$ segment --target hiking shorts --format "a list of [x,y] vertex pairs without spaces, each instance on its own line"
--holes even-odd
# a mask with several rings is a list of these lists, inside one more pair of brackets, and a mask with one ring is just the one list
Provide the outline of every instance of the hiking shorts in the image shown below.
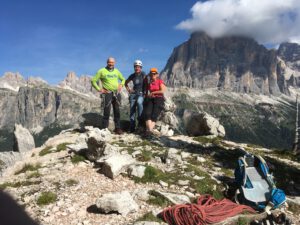
[[155,122],[156,122],[160,114],[164,107],[164,98],[162,97],[158,97],[154,98],[145,98],[144,103],[144,107],[143,111],[144,115],[144,118],[147,122],[147,120],[151,120]]

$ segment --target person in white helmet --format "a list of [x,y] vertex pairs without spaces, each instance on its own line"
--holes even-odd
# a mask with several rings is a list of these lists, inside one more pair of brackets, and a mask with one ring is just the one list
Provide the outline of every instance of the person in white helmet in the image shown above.
[[[144,79],[146,75],[142,70],[143,65],[141,60],[135,60],[133,65],[134,67],[134,73],[129,76],[125,83],[125,86],[129,94],[130,108],[130,132],[135,132],[136,126],[136,107],[137,109],[137,114],[138,124],[140,128],[142,125],[142,118],[141,118],[143,110],[143,103],[144,99],[143,94],[144,90]],[[130,83],[131,81],[133,84],[131,89],[128,84]]]

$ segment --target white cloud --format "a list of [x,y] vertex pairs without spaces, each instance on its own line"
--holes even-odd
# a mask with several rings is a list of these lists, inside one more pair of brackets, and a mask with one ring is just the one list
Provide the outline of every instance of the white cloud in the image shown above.
[[296,41],[300,43],[300,0],[209,0],[211,1],[198,2],[191,8],[192,18],[183,21],[176,26],[179,29],[187,30],[191,32],[198,31],[204,31],[214,37],[218,37],[232,35],[241,35],[254,38],[261,43],[266,43],[277,44],[286,41]]
[[140,53],[148,53],[149,51],[149,49],[145,48],[139,48],[138,51]]

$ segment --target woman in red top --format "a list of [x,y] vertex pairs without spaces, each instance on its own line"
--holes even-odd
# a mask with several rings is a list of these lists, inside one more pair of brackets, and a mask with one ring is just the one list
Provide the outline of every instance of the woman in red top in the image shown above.
[[151,68],[150,71],[149,75],[145,78],[145,86],[146,91],[145,96],[144,117],[146,122],[146,132],[148,133],[152,133],[156,123],[157,119],[161,112],[164,107],[164,92],[166,91],[166,87],[163,81],[164,80],[159,79],[159,75],[157,69],[155,68]]

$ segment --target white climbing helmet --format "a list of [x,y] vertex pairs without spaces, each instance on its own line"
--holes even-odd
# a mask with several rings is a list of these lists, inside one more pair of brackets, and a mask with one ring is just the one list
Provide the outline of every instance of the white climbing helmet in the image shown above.
[[141,60],[135,60],[134,63],[134,67],[137,66],[138,66],[142,67],[143,65]]

